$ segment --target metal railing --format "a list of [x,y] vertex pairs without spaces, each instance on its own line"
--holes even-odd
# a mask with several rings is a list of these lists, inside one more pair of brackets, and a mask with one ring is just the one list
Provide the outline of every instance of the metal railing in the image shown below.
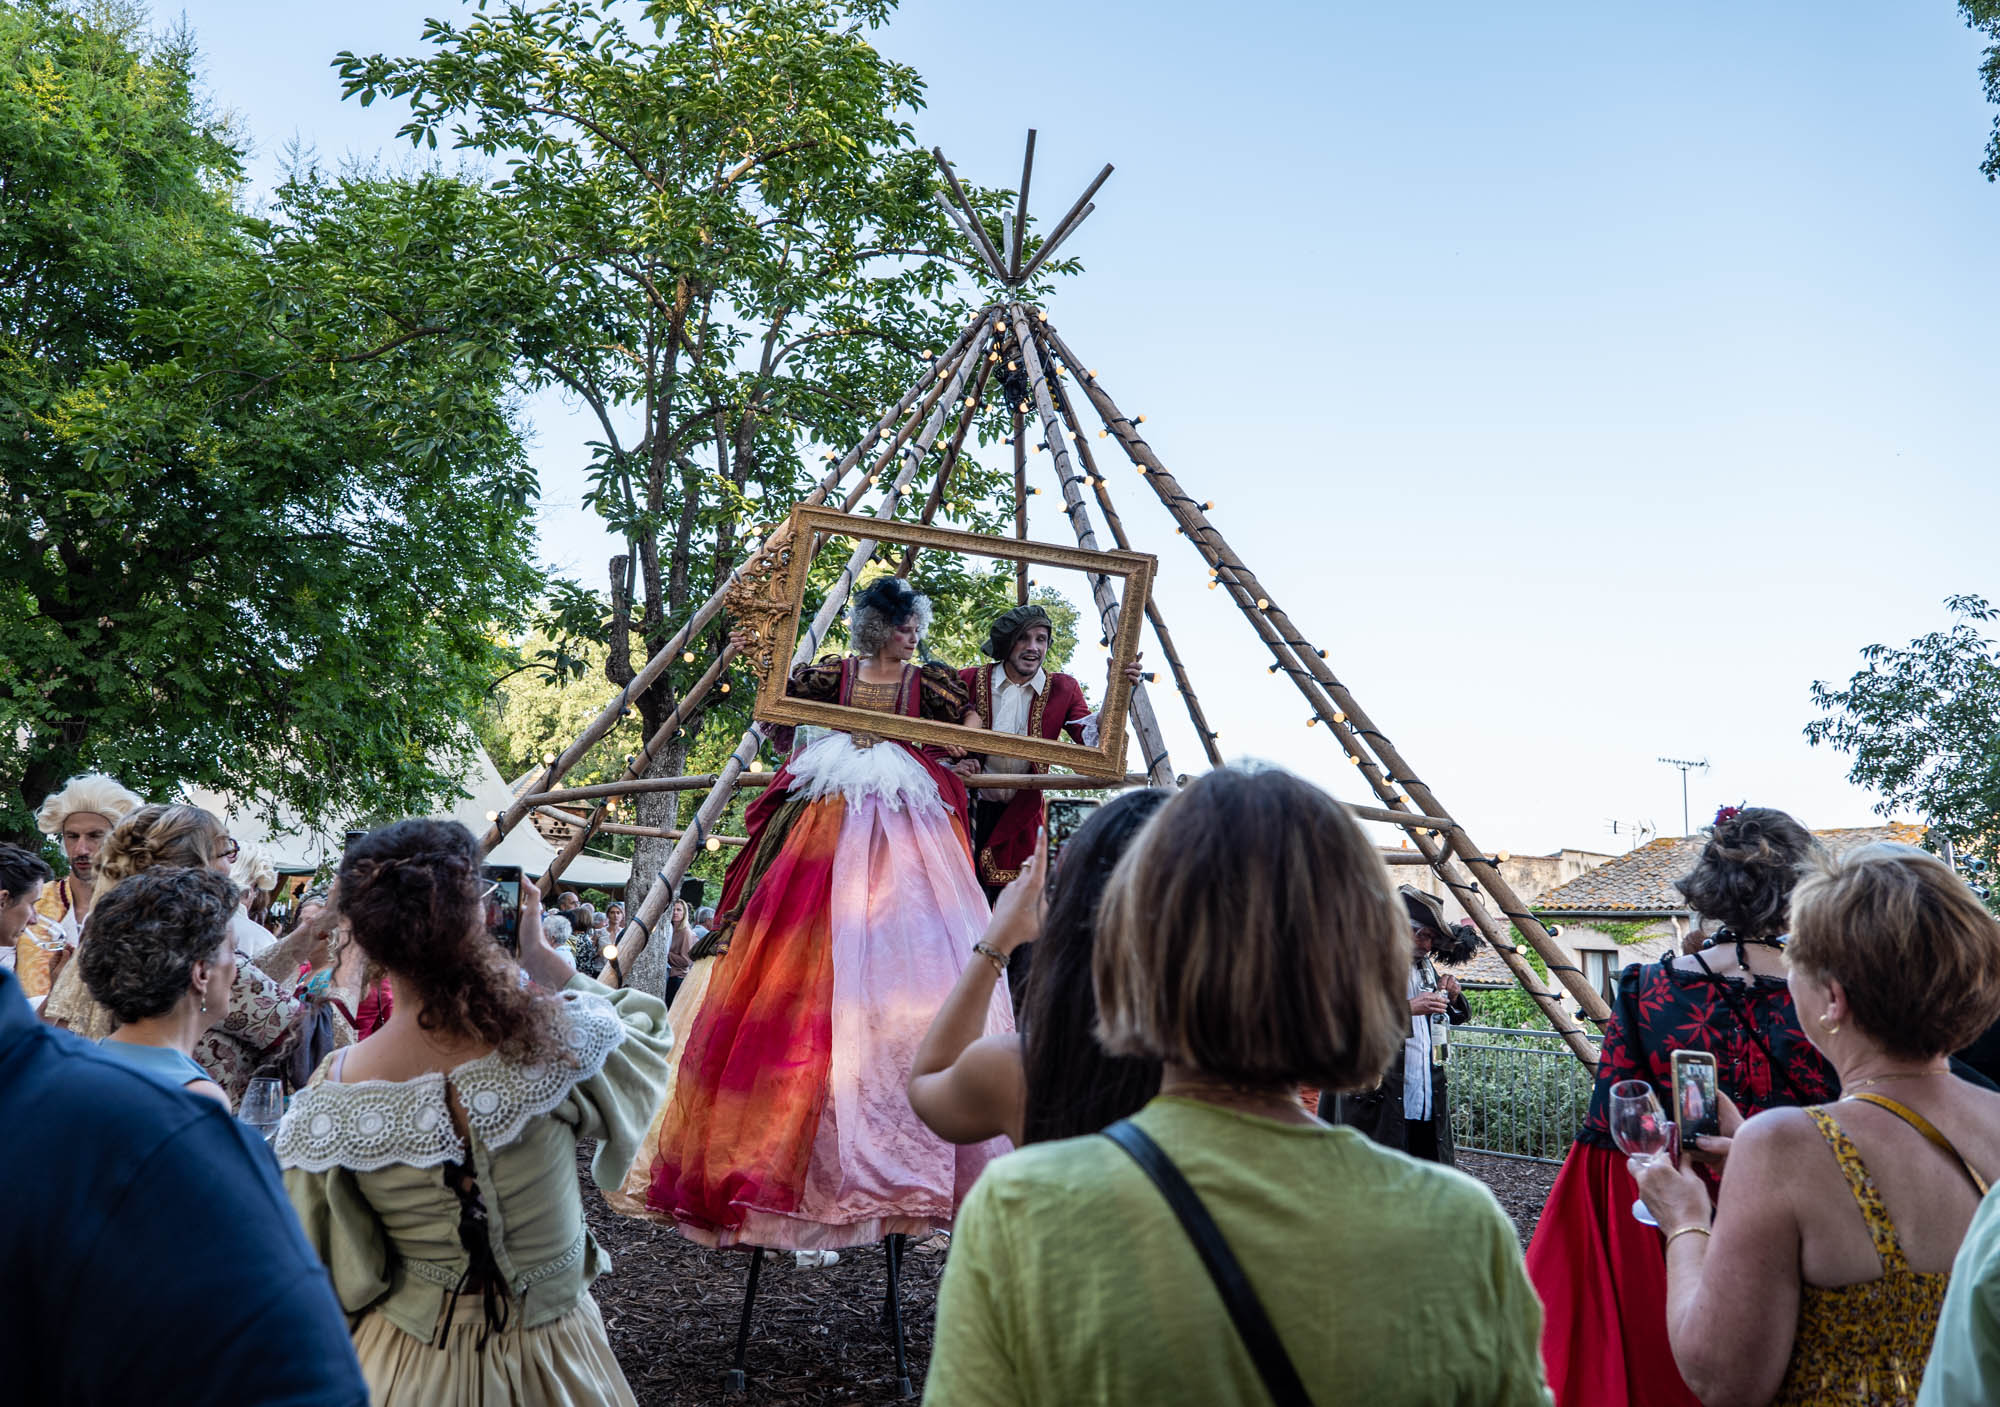
[[1453,1137],[1458,1150],[1545,1163],[1560,1163],[1587,1114],[1593,1077],[1554,1032],[1466,1025],[1451,1028],[1447,1068]]

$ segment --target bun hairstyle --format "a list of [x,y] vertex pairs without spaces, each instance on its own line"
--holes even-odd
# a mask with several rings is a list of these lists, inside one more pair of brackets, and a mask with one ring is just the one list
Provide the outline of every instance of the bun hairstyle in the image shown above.
[[928,631],[932,618],[932,608],[928,598],[917,592],[901,577],[885,575],[871,582],[854,596],[849,611],[849,631],[854,652],[864,656],[873,655],[886,645],[893,630],[915,619],[920,636]]
[[1774,808],[1724,808],[1719,813],[1693,871],[1674,883],[1695,912],[1718,921],[1742,938],[1771,937],[1786,932],[1791,895],[1800,877],[1801,867],[1820,850],[1810,833],[1791,816]]
[[124,1025],[165,1014],[187,995],[197,962],[213,962],[229,935],[239,891],[229,880],[202,867],[157,867],[129,877],[92,906],[89,941],[82,945],[76,960],[83,982],[93,997]]
[[222,822],[210,812],[194,806],[151,804],[132,811],[111,830],[97,856],[93,908],[123,881],[154,868],[205,869],[212,863],[228,837]]
[[480,1038],[519,1062],[569,1062],[561,1003],[554,996],[521,986],[518,964],[488,935],[479,894],[481,855],[471,831],[455,821],[404,820],[371,832],[348,849],[339,869],[339,907],[355,941],[371,961],[411,986],[423,1009],[419,1024],[425,1029]]

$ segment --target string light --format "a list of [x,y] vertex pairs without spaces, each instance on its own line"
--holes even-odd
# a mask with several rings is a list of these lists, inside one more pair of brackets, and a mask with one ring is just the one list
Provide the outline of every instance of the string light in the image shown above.
[[556,760],[556,754],[552,752],[545,752],[542,758],[543,765],[553,765]]
[[712,853],[720,850],[721,846],[721,842],[719,838],[711,837],[705,843],[705,849]]
[[1333,721],[1337,724],[1344,724],[1348,721],[1348,717],[1344,711],[1336,711],[1333,717]]
[[1268,610],[1270,603],[1268,598],[1259,597],[1256,603],[1257,607],[1260,611],[1264,610]]
[[731,684],[725,680],[719,686],[719,691],[723,694],[727,694],[731,692]]
[[695,653],[691,650],[683,650],[682,658],[684,663],[693,663],[696,657]]
[[500,813],[496,811],[489,811],[485,813],[485,818],[490,824],[498,821]]
[[606,944],[601,950],[603,958],[608,962],[615,962],[618,955],[618,947],[614,944]]
[[761,758],[753,758],[748,765],[748,770],[752,773],[762,773],[764,766]]

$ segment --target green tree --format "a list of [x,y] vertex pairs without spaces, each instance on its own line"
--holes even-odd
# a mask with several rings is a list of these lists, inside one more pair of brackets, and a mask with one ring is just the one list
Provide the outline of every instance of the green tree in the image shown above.
[[[1960,8],[1969,27],[1982,32],[1991,42],[1984,53],[1980,69],[1985,93],[1991,103],[2000,104],[2000,0],[1960,0]],[[1993,133],[1989,140],[1982,169],[1989,181],[2000,180],[2000,117],[1996,117]]]
[[194,49],[183,34],[152,40],[134,14],[26,0],[0,8],[0,501],[0,832],[31,835],[28,810],[68,772],[100,766],[154,797],[191,782],[290,804],[310,820],[426,807],[451,792],[469,741],[463,724],[499,667],[492,626],[518,617],[537,589],[524,510],[535,484],[507,409],[507,346],[462,334],[433,315],[444,286],[459,307],[486,280],[505,285],[519,276],[482,260],[491,239],[472,240],[477,191],[433,174],[405,180],[294,178],[262,219],[238,210],[239,147],[197,93]]
[[1914,810],[1930,827],[1933,840],[1949,840],[1960,854],[2000,863],[2000,647],[1979,628],[2000,617],[2000,612],[1979,596],[1948,597],[1952,626],[1915,638],[1905,649],[1873,644],[1860,651],[1865,665],[1841,689],[1819,681],[1810,686],[1813,703],[1826,715],[1804,729],[1808,741],[1852,755],[1848,779],[1879,794],[1878,814]]
[[[429,20],[421,57],[339,56],[348,94],[408,102],[407,137],[508,163],[490,191],[520,267],[533,273],[544,300],[509,316],[525,383],[561,387],[587,410],[598,431],[589,500],[627,545],[609,564],[609,612],[590,591],[568,593],[556,617],[561,628],[603,640],[606,678],[620,686],[740,560],[744,538],[778,520],[825,466],[805,449],[853,444],[970,317],[961,250],[933,199],[935,175],[905,119],[923,100],[919,76],[875,51],[866,35],[887,16],[890,0],[656,0],[636,8],[601,0],[491,5],[463,25]],[[653,775],[682,774],[697,737],[733,738],[747,722],[747,689],[724,707],[705,707],[652,765]],[[693,662],[677,666],[635,700],[645,732],[657,729],[723,636],[719,625]],[[999,518],[983,508],[999,479],[970,461],[954,477],[945,518],[997,530]],[[672,800],[656,794],[638,807],[647,824],[670,824]],[[940,592],[941,614],[985,604]],[[651,874],[662,847],[641,845],[638,874]]]

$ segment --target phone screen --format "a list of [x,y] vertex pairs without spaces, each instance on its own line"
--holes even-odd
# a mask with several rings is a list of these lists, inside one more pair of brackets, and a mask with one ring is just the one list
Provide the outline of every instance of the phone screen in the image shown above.
[[1719,1134],[1720,1101],[1716,1060],[1707,1052],[1675,1052],[1671,1058],[1675,1103],[1674,1117],[1683,1141],[1696,1137]]
[[488,931],[497,942],[511,953],[518,955],[520,946],[519,931],[523,873],[521,867],[508,865],[487,865],[482,868],[482,876],[497,887],[485,898]]
[[1045,873],[1045,883],[1049,891],[1053,891],[1061,851],[1070,839],[1083,825],[1100,804],[1100,800],[1092,798],[1052,798],[1046,804],[1047,863]]

